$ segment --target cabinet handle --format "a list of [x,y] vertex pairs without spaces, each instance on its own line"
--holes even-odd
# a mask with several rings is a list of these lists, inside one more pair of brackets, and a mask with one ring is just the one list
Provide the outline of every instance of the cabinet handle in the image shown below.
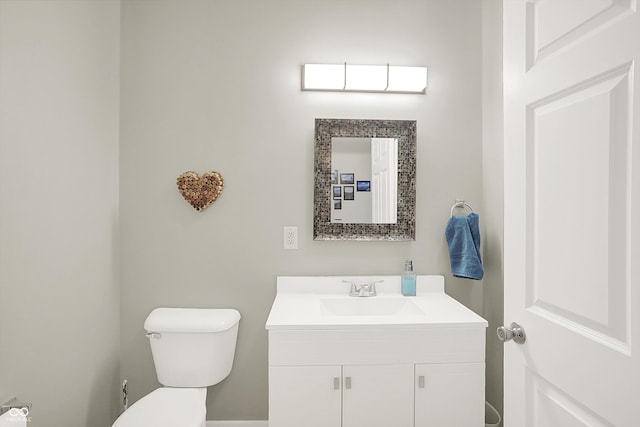
[[345,377],[345,388],[347,389],[351,389],[351,377]]
[[338,377],[334,377],[333,380],[333,386],[334,390],[339,390],[340,388],[340,378]]
[[418,387],[421,388],[425,388],[425,376],[419,376],[418,379]]

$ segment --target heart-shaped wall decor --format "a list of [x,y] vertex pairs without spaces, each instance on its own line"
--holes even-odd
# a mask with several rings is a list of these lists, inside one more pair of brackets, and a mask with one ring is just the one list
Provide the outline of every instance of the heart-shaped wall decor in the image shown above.
[[181,174],[177,179],[177,185],[179,191],[185,200],[199,212],[204,210],[214,202],[221,194],[223,187],[223,179],[220,173],[213,171],[207,172],[200,176],[197,172],[189,171]]

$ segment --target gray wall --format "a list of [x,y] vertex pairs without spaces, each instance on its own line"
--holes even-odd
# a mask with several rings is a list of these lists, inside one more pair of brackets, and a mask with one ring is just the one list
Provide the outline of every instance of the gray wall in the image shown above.
[[503,324],[503,203],[504,196],[503,151],[502,44],[502,0],[483,0],[483,158],[484,240],[484,262],[485,274],[483,282],[483,314],[490,324],[487,330],[486,377],[486,397],[502,414],[503,402],[503,344],[497,339],[496,328]]
[[[263,327],[275,294],[276,275],[400,274],[405,259],[411,258],[418,273],[445,273],[447,293],[482,314],[482,283],[451,279],[444,230],[454,198],[466,198],[484,218],[482,180],[482,3],[475,0],[365,0],[175,1],[128,1],[122,4],[121,144],[120,185],[122,258],[121,375],[130,381],[132,401],[158,386],[142,325],[149,312],[156,306],[236,307],[242,314],[235,365],[228,379],[209,390],[208,419],[267,419],[267,334]],[[415,243],[312,241],[314,117],[410,119],[418,121],[417,229]],[[345,62],[429,66],[429,85],[426,96],[300,92],[300,66],[306,62],[340,63]],[[183,201],[176,188],[176,177],[187,169],[202,172],[213,169],[222,173],[226,186],[218,202],[200,214]],[[282,250],[282,226],[299,226],[299,251]]]
[[13,395],[33,403],[30,427],[63,427],[109,426],[118,409],[119,300],[117,224],[118,202],[119,36],[120,3],[116,1],[85,2],[71,1],[2,1],[0,6],[0,402]]

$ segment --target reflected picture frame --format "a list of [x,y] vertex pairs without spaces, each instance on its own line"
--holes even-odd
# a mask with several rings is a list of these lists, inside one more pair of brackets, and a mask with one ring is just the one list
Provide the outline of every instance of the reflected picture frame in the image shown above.
[[345,201],[350,200],[354,200],[355,193],[354,190],[355,188],[352,184],[351,186],[347,185],[343,187],[343,191],[344,195],[343,198]]
[[370,190],[370,181],[357,181],[356,186],[357,191],[360,192],[369,192]]
[[354,174],[352,173],[340,173],[340,184],[354,184]]
[[342,197],[342,187],[338,185],[337,186],[333,186],[333,190],[332,195],[333,193],[333,199],[341,199]]

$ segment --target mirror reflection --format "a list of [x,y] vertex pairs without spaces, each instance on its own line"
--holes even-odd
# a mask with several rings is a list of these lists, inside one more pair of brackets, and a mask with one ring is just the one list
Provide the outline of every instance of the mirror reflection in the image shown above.
[[398,142],[397,138],[333,137],[331,147],[331,183],[332,187],[331,200],[331,223],[395,224],[397,220],[397,172]]

